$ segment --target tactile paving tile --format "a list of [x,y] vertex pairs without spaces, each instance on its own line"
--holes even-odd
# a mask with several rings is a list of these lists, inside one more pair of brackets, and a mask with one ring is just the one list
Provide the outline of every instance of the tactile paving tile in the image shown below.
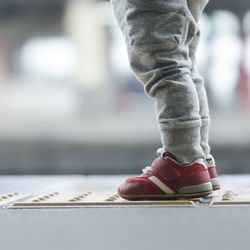
[[23,194],[16,192],[11,192],[13,193],[0,194],[0,206],[3,207],[18,200],[23,198],[24,196]]
[[86,207],[93,206],[91,207],[106,206],[182,206],[180,207],[187,206],[195,206],[194,202],[190,200],[158,201],[128,201],[121,198],[116,194],[112,193],[104,193],[100,192],[86,191],[74,193],[65,193],[53,191],[52,192],[48,192],[22,201],[13,203],[9,208],[56,208],[79,207]]
[[220,191],[212,200],[210,206],[250,206],[250,188],[245,188],[243,189],[236,189]]

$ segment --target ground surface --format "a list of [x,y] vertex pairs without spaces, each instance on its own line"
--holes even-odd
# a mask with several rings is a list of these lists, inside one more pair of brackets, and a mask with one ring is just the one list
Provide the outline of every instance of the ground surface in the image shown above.
[[[13,249],[47,250],[90,249],[103,249],[107,250],[120,249],[200,249],[249,249],[250,219],[250,205],[241,206],[237,205],[231,206],[210,206],[206,204],[198,203],[191,207],[170,206],[166,205],[162,206],[102,206],[75,208],[12,209],[4,207],[0,208],[0,223],[1,227],[0,240],[0,249],[6,250]],[[51,190],[64,191],[68,189],[78,191],[87,188],[97,192],[101,190],[109,190],[116,187],[123,177],[84,177],[80,176],[48,177],[0,177],[0,183],[1,195],[16,192],[37,195]],[[250,176],[223,176],[221,180],[224,190],[237,190],[241,189],[248,190],[250,183]],[[249,199],[245,193],[244,200]],[[217,199],[221,198],[217,194]]]

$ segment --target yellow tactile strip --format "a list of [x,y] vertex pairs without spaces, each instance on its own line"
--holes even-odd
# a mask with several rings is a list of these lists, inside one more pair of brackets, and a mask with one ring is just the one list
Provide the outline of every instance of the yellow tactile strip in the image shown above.
[[194,200],[186,200],[182,199],[178,200],[155,200],[149,201],[145,200],[137,201],[128,201],[120,198],[118,194],[114,193],[110,190],[106,191],[91,191],[87,190],[81,191],[73,191],[71,190],[68,192],[64,190],[52,191],[45,191],[36,195],[30,196],[15,192],[0,195],[0,206],[12,208],[59,208],[82,207],[92,207],[107,206],[111,207],[122,206],[146,206],[155,207],[159,206],[172,207],[184,207],[205,206],[209,206],[213,207],[220,206],[250,206],[250,188],[241,189],[223,190],[215,192],[214,195]]
[[250,190],[249,188],[246,188],[242,189],[235,189],[220,191],[212,200],[210,206],[250,206]]
[[16,192],[10,192],[12,193],[0,194],[0,206],[5,206],[5,205],[13,202],[22,198],[24,196],[20,193]]
[[121,198],[117,194],[86,191],[75,193],[62,193],[54,191],[38,195],[31,198],[13,203],[9,208],[59,208],[82,207],[87,207],[110,206],[151,206],[169,206],[174,207],[178,206],[183,207],[189,206],[188,207],[196,206],[194,202],[190,200],[185,200],[163,201],[128,201]]

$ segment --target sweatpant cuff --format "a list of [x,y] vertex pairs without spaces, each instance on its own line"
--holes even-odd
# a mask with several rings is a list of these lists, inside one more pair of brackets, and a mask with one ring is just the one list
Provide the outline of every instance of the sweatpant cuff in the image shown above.
[[160,130],[161,134],[161,138],[163,146],[164,149],[172,153],[177,159],[180,163],[184,164],[188,164],[198,158],[204,158],[205,156],[203,152],[202,148],[200,144],[200,128],[199,126],[197,127],[185,128],[179,129],[168,129]]

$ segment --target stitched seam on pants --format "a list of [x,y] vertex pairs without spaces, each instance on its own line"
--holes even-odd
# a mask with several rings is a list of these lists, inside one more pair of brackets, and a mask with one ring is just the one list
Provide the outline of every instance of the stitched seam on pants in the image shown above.
[[[184,16],[186,20],[185,25],[183,28],[183,35],[182,37],[183,41],[180,41],[179,45],[183,43],[184,44],[185,44],[185,40],[188,38],[186,38],[188,31],[188,26],[189,28],[188,24],[189,18],[188,20],[188,16],[187,14],[189,13],[185,13],[185,15]],[[175,111],[172,99],[173,98],[172,95],[172,85],[170,85],[169,91],[169,95],[171,99],[171,108],[172,114],[175,114]],[[179,76],[178,78],[177,76],[177,80],[181,78],[183,76]],[[184,11],[186,12],[188,10]],[[187,48],[186,48],[187,50],[189,49]],[[186,74],[181,74],[184,75]],[[190,73],[191,75],[191,72]]]

